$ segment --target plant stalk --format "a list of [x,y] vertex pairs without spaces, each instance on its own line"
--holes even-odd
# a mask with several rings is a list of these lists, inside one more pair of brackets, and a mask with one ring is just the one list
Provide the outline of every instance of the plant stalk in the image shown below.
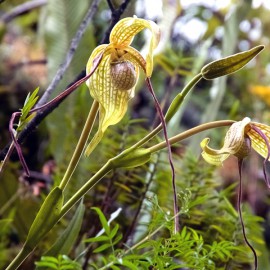
[[179,210],[177,199],[177,192],[175,180],[175,170],[173,162],[171,147],[170,143],[168,139],[167,128],[164,116],[161,108],[154,92],[151,82],[149,78],[147,78],[146,81],[149,90],[154,100],[156,109],[159,115],[161,122],[164,134],[164,137],[167,145],[168,153],[168,158],[171,169],[172,177],[173,197],[174,198],[173,202],[173,206],[175,218],[174,227],[174,233],[178,233],[180,229],[179,224],[179,217],[177,214]]
[[32,250],[27,249],[24,245],[23,247],[14,259],[9,265],[6,269],[7,270],[13,270],[18,269],[18,268],[22,263],[25,259],[26,258],[27,258],[32,251]]
[[[165,116],[165,120],[166,124],[170,121],[177,111],[181,105],[187,95],[190,91],[202,78],[202,76],[200,72],[199,74],[194,77],[184,88],[173,100]],[[162,129],[162,124],[159,124],[158,126],[142,139],[134,145],[134,149],[140,147],[149,141],[159,133]]]
[[59,219],[63,217],[82,197],[95,185],[109,172],[113,169],[111,162],[112,159],[111,159],[96,173],[69,199],[64,205],[61,210],[61,211]]
[[[214,121],[209,123],[202,124],[200,125],[183,132],[169,139],[170,144],[172,145],[185,139],[189,137],[209,129],[227,126],[231,126],[231,125],[236,122],[232,120],[222,120],[218,121]],[[166,141],[164,141],[160,143],[153,146],[147,149],[152,153],[156,152],[163,149],[167,147],[167,145]]]
[[93,102],[89,113],[85,124],[78,142],[74,152],[67,169],[59,186],[60,189],[64,190],[70,179],[73,173],[76,168],[81,157],[85,146],[92,128],[98,111],[99,104],[95,99]]

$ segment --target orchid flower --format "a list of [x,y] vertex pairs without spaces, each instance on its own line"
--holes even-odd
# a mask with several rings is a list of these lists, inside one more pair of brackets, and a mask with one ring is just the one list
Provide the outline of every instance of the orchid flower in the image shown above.
[[[127,111],[128,101],[134,97],[135,87],[139,77],[139,69],[143,71],[146,77],[150,78],[153,70],[153,51],[159,43],[160,33],[158,26],[154,22],[134,17],[129,17],[121,20],[115,25],[110,34],[110,43],[98,46],[92,53],[88,61],[85,73],[89,74],[95,66],[97,59],[101,59],[97,68],[87,82],[87,86],[89,87],[91,96],[99,103],[99,126],[97,132],[86,149],[85,153],[88,157],[102,138],[108,126],[116,124],[121,120]],[[135,35],[146,28],[150,29],[151,33],[151,37],[148,51],[145,58],[134,48],[130,46]]]
[[208,163],[216,165],[221,165],[223,161],[231,155],[233,155],[241,159],[247,156],[252,148],[257,152],[263,157],[265,158],[264,167],[264,174],[268,187],[270,187],[270,184],[266,176],[266,170],[265,166],[270,157],[270,126],[256,122],[252,122],[250,118],[246,117],[242,121],[236,122],[232,124],[227,133],[225,137],[224,144],[222,148],[218,150],[213,149],[208,146],[210,139],[206,138],[201,142],[202,154],[203,157]]

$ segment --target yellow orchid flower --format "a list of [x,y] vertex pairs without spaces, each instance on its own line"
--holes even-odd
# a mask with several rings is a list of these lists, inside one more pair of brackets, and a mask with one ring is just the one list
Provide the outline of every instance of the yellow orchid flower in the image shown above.
[[239,177],[240,177],[239,184],[239,188],[237,204],[237,208],[239,213],[240,221],[245,242],[249,247],[253,253],[254,257],[254,265],[257,270],[257,257],[256,252],[252,245],[249,242],[247,238],[241,209],[242,191],[242,166],[243,160],[250,152],[252,148],[265,158],[264,164],[263,166],[264,178],[268,188],[270,188],[270,182],[267,176],[266,171],[266,162],[269,161],[270,155],[270,126],[265,125],[260,123],[252,122],[250,118],[246,117],[241,121],[233,123],[226,134],[223,147],[219,150],[212,149],[208,146],[210,139],[206,138],[201,142],[201,146],[203,151],[202,154],[203,157],[208,163],[216,165],[221,165],[223,161],[231,155],[235,155],[238,159]]
[[[88,61],[85,73],[89,74],[94,67],[96,59],[102,57],[96,70],[87,82],[91,95],[99,104],[99,129],[86,149],[85,153],[88,157],[102,138],[105,131],[109,126],[118,123],[123,117],[127,109],[128,102],[134,95],[135,89],[139,76],[139,70],[142,69],[147,77],[151,76],[153,68],[153,50],[157,47],[160,36],[160,32],[158,27],[154,22],[134,17],[129,17],[121,20],[115,25],[110,34],[110,43],[98,46],[92,53]],[[137,50],[130,46],[135,35],[146,28],[150,29],[152,35],[151,38],[148,52],[145,59]]]
[[206,138],[201,142],[202,154],[203,158],[209,163],[215,165],[221,165],[223,161],[231,155],[233,155],[241,159],[247,156],[252,148],[267,160],[269,160],[270,140],[270,126],[255,122],[252,122],[250,118],[246,117],[242,121],[236,122],[232,125],[226,134],[223,147],[219,150],[212,149],[208,146],[210,139]]

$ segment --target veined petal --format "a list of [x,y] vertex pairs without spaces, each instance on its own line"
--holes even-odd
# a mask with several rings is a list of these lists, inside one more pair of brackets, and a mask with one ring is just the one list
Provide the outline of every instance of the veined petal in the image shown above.
[[[268,155],[268,149],[264,140],[256,131],[251,128],[252,129],[248,130],[247,134],[250,138],[251,139],[252,147],[257,152],[263,157],[266,158]],[[264,133],[268,140],[269,143],[270,141],[270,126],[265,125],[260,123],[253,122],[252,121],[251,126],[254,125]]]
[[125,50],[127,53],[123,55],[123,59],[127,60],[133,63],[134,65],[140,67],[146,74],[146,62],[142,55],[141,55],[139,51],[130,46],[129,46],[125,48]]
[[146,76],[149,77],[151,76],[153,68],[153,51],[157,46],[159,42],[160,38],[160,31],[158,26],[154,22],[147,20],[141,19],[134,17],[130,17],[120,20],[114,27],[110,35],[110,42],[117,48],[123,49],[130,45],[135,35],[147,27],[152,33],[148,52],[146,56]]
[[245,156],[245,150],[248,152],[248,149],[245,149],[246,143],[247,143],[246,140],[245,135],[247,126],[251,123],[251,122],[250,118],[246,117],[243,120],[235,123],[231,126],[226,134],[224,142],[224,145],[221,150],[222,151],[235,155],[241,158]]
[[203,151],[201,154],[206,161],[211,164],[219,166],[220,165],[222,165],[223,161],[229,157],[230,153],[222,151],[223,150],[216,150],[208,146],[210,140],[209,138],[205,138],[200,144],[201,147]]
[[[108,126],[113,125],[119,122],[123,117],[126,112],[129,99],[130,99],[134,96],[135,86],[128,90],[120,90],[116,88],[112,81],[111,72],[111,58],[110,54],[105,54],[103,58],[94,74],[89,78],[88,84],[90,91],[91,96],[100,103],[99,118],[99,127],[97,132],[93,139],[88,146],[85,153],[87,155],[89,155],[100,141],[104,133]],[[138,67],[135,67],[136,76],[138,76]]]
[[251,128],[248,127],[251,122],[250,118],[246,117],[241,121],[233,123],[226,134],[223,147],[219,150],[216,150],[209,147],[208,144],[210,140],[209,138],[204,139],[201,143],[201,148],[203,149],[202,156],[208,163],[216,165],[221,165],[224,160],[230,155],[234,155],[241,159],[245,157],[249,154],[250,150],[250,142],[251,138],[246,137],[246,130]]
[[[86,68],[86,73],[88,74],[90,73],[94,63],[95,58],[97,58],[101,53],[105,53],[107,47],[109,47],[108,44],[102,44],[95,48],[93,52],[92,52],[90,57],[87,63]],[[87,83],[89,81],[88,79]]]

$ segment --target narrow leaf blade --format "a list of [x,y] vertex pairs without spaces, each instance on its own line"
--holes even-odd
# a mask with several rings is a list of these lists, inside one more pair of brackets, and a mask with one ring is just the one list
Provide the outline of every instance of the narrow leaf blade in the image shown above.
[[83,216],[85,211],[85,207],[82,201],[81,202],[75,213],[75,214],[72,219],[68,226],[64,232],[57,240],[54,244],[44,255],[45,256],[56,256],[59,254],[68,254],[74,243],[75,242],[80,230],[83,219]]
[[29,248],[34,249],[40,240],[49,232],[59,219],[61,210],[63,203],[63,194],[61,189],[56,186],[49,194],[43,203],[31,227],[28,235],[26,241],[25,246]]

